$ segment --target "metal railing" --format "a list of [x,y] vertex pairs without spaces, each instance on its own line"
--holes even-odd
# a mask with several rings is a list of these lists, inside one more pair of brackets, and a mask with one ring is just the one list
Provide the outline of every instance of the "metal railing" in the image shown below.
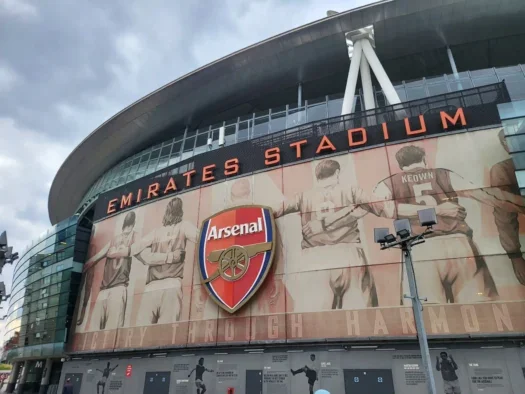
[[424,114],[470,107],[486,104],[498,104],[511,101],[505,82],[500,82],[495,84],[459,91],[382,107],[309,123],[285,130],[279,133],[272,134],[251,140],[254,145],[260,147],[276,146],[280,144],[306,138],[335,133],[341,131],[343,127],[347,129],[377,125],[386,122],[391,122]]

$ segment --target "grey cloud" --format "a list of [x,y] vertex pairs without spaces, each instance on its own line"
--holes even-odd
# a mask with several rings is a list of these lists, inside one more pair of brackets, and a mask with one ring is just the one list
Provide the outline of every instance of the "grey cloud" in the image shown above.
[[[211,1],[153,0],[149,1],[101,0],[80,1],[54,0],[0,0],[0,132],[2,139],[0,146],[0,170],[3,177],[0,187],[0,231],[7,228],[14,246],[20,250],[49,226],[47,215],[47,196],[49,186],[60,165],[76,144],[104,121],[129,104],[163,85],[211,61],[273,35],[323,17],[327,9],[343,10],[368,2],[364,0],[329,0],[322,2],[291,0],[233,0]],[[15,163],[10,167],[1,167],[3,161]]]

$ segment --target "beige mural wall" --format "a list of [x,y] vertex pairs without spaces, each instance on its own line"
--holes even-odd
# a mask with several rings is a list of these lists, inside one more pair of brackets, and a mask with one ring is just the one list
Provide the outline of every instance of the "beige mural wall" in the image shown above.
[[[75,332],[71,337],[70,350],[77,352],[116,349],[212,345],[219,343],[248,343],[379,336],[414,337],[415,332],[406,277],[398,250],[381,251],[373,241],[373,228],[392,227],[392,218],[405,217],[413,219],[418,209],[435,207],[439,216],[434,236],[414,249],[414,260],[420,295],[427,298],[424,314],[429,335],[520,332],[525,330],[525,262],[521,256],[524,227],[525,202],[517,194],[512,162],[499,137],[499,128],[422,140],[329,157],[234,179],[153,202],[96,223],[92,235],[90,257],[85,266],[81,294],[75,313]],[[198,269],[196,240],[200,223],[212,214],[227,208],[247,204],[262,204],[273,207],[278,231],[277,251],[271,273],[263,286],[247,305],[233,316],[222,311],[208,297],[201,285]],[[135,244],[142,252],[134,258],[119,257]],[[413,220],[413,230],[419,231],[417,220]]]

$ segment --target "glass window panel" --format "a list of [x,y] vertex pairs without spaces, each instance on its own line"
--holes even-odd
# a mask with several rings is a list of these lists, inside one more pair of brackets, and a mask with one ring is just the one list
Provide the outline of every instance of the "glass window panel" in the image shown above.
[[495,77],[495,73],[493,68],[488,68],[486,69],[476,70],[472,71],[471,69],[470,73],[473,78],[475,77],[482,76],[487,76],[494,75]]
[[512,159],[517,170],[521,170],[525,169],[525,152],[521,152],[523,153],[516,153],[512,155]]
[[422,86],[425,84],[425,80],[421,79],[416,79],[418,80],[414,80],[406,82],[405,81],[405,86],[407,89],[413,87],[417,87]]
[[506,141],[509,148],[511,152],[514,152],[525,151],[525,135],[516,135],[514,136],[510,136],[506,137]]
[[210,134],[212,139],[212,145],[211,149],[217,149],[218,147],[219,133],[219,129],[215,129],[211,131],[210,130]]
[[461,79],[457,81],[452,81],[448,83],[451,92],[459,91],[462,90],[471,89],[473,86],[472,81],[469,79]]
[[178,153],[174,155],[172,154],[170,157],[168,166],[174,165],[180,161],[181,157],[180,153]]
[[376,107],[383,107],[387,105],[387,102],[385,97],[382,91],[377,91],[376,94]]
[[438,75],[440,76],[436,76],[430,77],[425,79],[426,83],[427,84],[442,83],[446,81],[445,75]]
[[160,153],[160,149],[158,149],[153,151],[152,152],[150,157],[150,161],[153,160],[157,159],[159,157]]
[[148,151],[148,153],[141,156],[140,164],[141,162],[141,164],[148,161],[149,159],[150,154]]
[[416,87],[408,87],[408,85],[406,89],[407,95],[407,100],[409,101],[424,98],[427,96],[426,90],[424,86]]
[[168,164],[169,160],[168,156],[164,157],[161,157],[159,160],[157,167],[157,169],[161,169],[166,167]]
[[180,153],[182,145],[182,141],[178,141],[173,144],[173,147],[171,151],[171,157],[180,157]]
[[235,144],[236,140],[236,124],[232,124],[232,125],[225,126],[225,145],[230,145]]
[[360,112],[364,110],[364,107],[360,96],[355,96],[354,99],[354,112]]
[[135,157],[132,162],[132,165],[135,165],[139,163],[140,161],[140,157]]
[[270,133],[273,133],[284,130],[286,127],[286,112],[281,112],[279,113],[273,113],[271,114],[270,127]]
[[[516,175],[519,187],[521,188],[525,188],[525,170],[520,170],[522,171],[516,171]],[[523,196],[523,193],[522,194]]]
[[525,118],[520,118],[516,119],[512,119],[503,121],[502,123],[504,127],[505,135],[509,136],[509,135],[525,133]]
[[208,133],[203,133],[205,134],[200,134],[198,135],[196,140],[195,155],[206,152],[208,149],[207,150],[207,145]]
[[307,109],[307,122],[311,122],[319,120],[326,119],[327,113],[327,107],[325,102],[324,102],[317,104],[313,105],[309,105]]
[[448,93],[448,87],[446,83],[439,83],[437,84],[427,85],[429,97],[443,94]]
[[511,98],[514,101],[522,100],[525,99],[525,75],[521,73],[517,74],[504,76],[504,79]]
[[308,103],[308,106],[316,104],[326,103],[326,97],[324,96],[316,98],[312,99],[308,99],[307,101]]
[[155,171],[156,169],[157,164],[157,160],[156,160],[152,162],[151,161],[145,173],[148,174],[149,174]]
[[194,148],[195,141],[195,137],[190,137],[192,138],[187,138],[184,142],[184,147],[183,151],[185,152],[192,151]]
[[269,124],[269,118],[268,116],[264,116],[255,119],[253,131],[253,138],[256,138],[260,136],[266,135],[268,134]]
[[241,142],[250,139],[250,130],[252,125],[252,121],[243,121],[245,122],[240,122],[239,125],[237,136],[237,142]]
[[395,89],[398,95],[401,102],[406,102],[407,100],[407,94],[405,89],[404,86],[400,85],[398,86],[396,86]]
[[169,156],[171,149],[172,146],[171,143],[168,145],[166,145],[162,148],[160,156],[162,157],[167,156]]
[[497,75],[502,76],[504,76],[522,72],[521,67],[518,65],[514,65],[516,66],[504,67],[496,69],[496,71]]
[[498,82],[498,79],[494,73],[493,75],[489,75],[484,77],[472,78],[473,82],[476,87],[483,86],[496,83]]
[[186,138],[193,137],[196,135],[197,131],[195,130],[187,130],[186,134]]
[[304,107],[303,107],[291,110],[288,111],[288,113],[286,123],[286,127],[289,128],[297,126],[304,123],[306,118],[305,110]]

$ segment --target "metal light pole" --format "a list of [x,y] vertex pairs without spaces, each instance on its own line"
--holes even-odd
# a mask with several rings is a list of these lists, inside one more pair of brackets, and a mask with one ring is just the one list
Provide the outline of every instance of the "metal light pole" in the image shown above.
[[429,394],[437,394],[435,384],[427,337],[423,317],[423,307],[418,292],[411,252],[412,247],[425,242],[424,237],[432,233],[432,226],[437,224],[435,209],[431,208],[419,211],[418,212],[419,219],[421,226],[428,228],[422,234],[412,235],[410,223],[408,219],[402,219],[394,221],[396,236],[391,235],[388,228],[378,228],[374,229],[374,235],[375,241],[381,245],[381,250],[393,248],[400,248],[402,252],[407,274],[412,302],[413,311],[423,365],[425,370],[427,386]]

